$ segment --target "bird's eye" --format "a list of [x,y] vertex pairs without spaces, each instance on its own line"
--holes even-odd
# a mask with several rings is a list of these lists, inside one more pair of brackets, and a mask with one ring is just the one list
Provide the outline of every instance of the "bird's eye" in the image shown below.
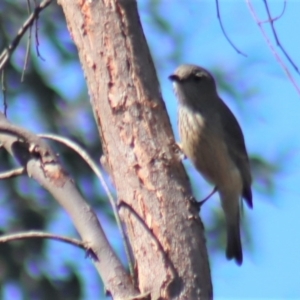
[[203,80],[203,75],[199,73],[195,73],[197,74],[194,74],[193,78],[195,81],[199,81]]
[[207,73],[202,71],[196,71],[198,72],[194,72],[193,75],[193,80],[198,82],[201,81],[205,81],[209,79],[209,77]]

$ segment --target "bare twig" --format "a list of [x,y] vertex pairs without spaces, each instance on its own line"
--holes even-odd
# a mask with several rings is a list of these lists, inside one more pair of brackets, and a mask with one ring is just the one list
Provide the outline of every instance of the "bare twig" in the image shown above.
[[[31,42],[32,28],[30,25],[29,30],[27,42],[26,49],[25,59],[22,72],[21,81],[22,82],[24,81],[25,73],[28,64],[29,58],[29,57]],[[27,0],[27,6],[28,14],[30,14],[31,10],[30,0]]]
[[35,25],[35,40],[36,44],[35,42],[36,48],[35,46],[37,55],[42,61],[45,61],[45,58],[43,58],[39,50],[39,44],[40,46],[38,33],[39,27],[39,22],[38,24],[39,19],[39,15],[37,15],[37,16],[34,23]]
[[25,174],[25,168],[23,167],[22,167],[15,169],[0,173],[0,180],[5,179],[7,179],[19,176],[23,174]]
[[[295,63],[293,61],[285,49],[282,45],[278,37],[277,33],[275,29],[274,22],[275,21],[271,16],[268,3],[266,0],[263,0],[267,13],[269,22],[271,26],[272,32],[277,45],[281,50],[287,59],[296,71],[299,75],[300,74],[299,69]],[[283,11],[281,15],[284,13],[286,5],[286,1],[284,1],[284,7]]]
[[246,57],[247,57],[247,55],[239,50],[233,43],[228,36],[223,26],[222,20],[221,19],[219,6],[219,2],[220,1],[216,0],[217,17],[218,18],[221,29],[225,37],[229,43],[235,50],[237,53],[242,55]]
[[46,8],[52,1],[53,0],[44,0],[35,8],[33,12],[19,30],[16,37],[15,38],[8,47],[8,48],[4,50],[0,56],[0,71],[4,68],[10,57],[18,45],[21,39],[27,30],[34,22],[42,10]]
[[3,243],[14,241],[36,238],[45,239],[51,239],[67,243],[78,247],[84,250],[89,251],[90,249],[86,246],[84,242],[76,239],[48,233],[36,231],[32,231],[28,232],[18,233],[13,234],[9,234],[1,236],[0,237],[0,244]]
[[[284,0],[284,5],[281,13],[276,17],[272,17],[271,20],[274,22],[278,20],[282,17],[285,12],[286,6],[286,0]],[[259,21],[262,23],[270,23],[270,18],[264,21]]]
[[258,18],[254,9],[252,5],[251,0],[246,0],[246,2],[253,17],[255,21],[259,27],[268,45],[274,56],[285,72],[287,76],[291,82],[294,86],[298,93],[299,95],[300,93],[300,89],[297,84],[295,80],[285,64],[282,60],[278,53],[276,51],[266,33],[262,25],[262,24]]
[[5,70],[3,69],[4,70],[0,70],[1,72],[1,86],[3,97],[4,113],[6,117],[7,114],[7,92],[6,85]]

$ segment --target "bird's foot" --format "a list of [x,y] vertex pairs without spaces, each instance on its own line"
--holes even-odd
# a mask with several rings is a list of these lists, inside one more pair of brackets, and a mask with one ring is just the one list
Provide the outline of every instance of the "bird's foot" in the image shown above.
[[202,200],[198,202],[196,202],[198,207],[199,207],[199,211],[200,209],[205,202],[212,196],[216,193],[218,189],[217,188],[216,186],[215,186],[211,193]]

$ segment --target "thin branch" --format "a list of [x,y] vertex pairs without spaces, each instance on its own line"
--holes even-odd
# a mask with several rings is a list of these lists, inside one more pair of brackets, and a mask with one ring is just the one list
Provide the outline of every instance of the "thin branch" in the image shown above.
[[38,32],[39,28],[38,24],[39,19],[39,15],[37,15],[37,16],[34,23],[35,27],[35,38],[36,44],[35,42],[36,48],[35,46],[37,55],[42,61],[45,61],[45,58],[43,58],[39,50],[39,44],[40,46]]
[[7,107],[8,109],[7,100],[7,92],[6,85],[5,70],[3,69],[4,70],[0,70],[1,72],[1,86],[3,97],[4,113],[5,117],[7,114]]
[[[274,22],[278,20],[282,17],[285,12],[286,6],[287,6],[286,4],[286,0],[284,0],[284,5],[282,11],[277,17],[271,18],[272,21]],[[264,21],[259,21],[262,23],[270,23],[270,19],[270,18]]]
[[[271,16],[270,10],[269,9],[268,2],[265,0],[263,0],[267,13],[269,22],[271,26],[272,32],[277,45],[281,50],[287,59],[296,71],[299,75],[300,74],[299,69],[295,63],[293,61],[285,49],[282,45],[279,39],[276,31],[274,25],[274,20]],[[286,4],[286,1],[284,1],[284,7],[283,12],[284,12]]]
[[[34,134],[20,127],[8,122],[4,115],[0,111],[0,132],[9,134],[19,138],[20,143],[25,143],[28,147],[28,152],[33,155],[37,155],[42,161],[43,165],[51,163],[57,163],[57,158],[55,154],[49,146],[41,139]],[[16,156],[15,152],[14,155],[19,161],[21,165],[24,159],[28,157],[23,157],[24,153],[20,156]]]
[[129,265],[131,276],[135,275],[133,269],[134,262],[132,257],[130,254],[130,246],[126,236],[120,219],[118,210],[114,199],[108,187],[102,174],[100,169],[90,156],[84,149],[74,142],[66,138],[53,134],[40,134],[37,136],[47,139],[53,140],[63,144],[68,147],[75,151],[79,155],[80,155],[85,162],[86,162],[96,175],[100,181],[103,188],[108,197],[110,203],[120,232],[124,243],[125,250],[127,257]]
[[[106,289],[110,291],[114,298],[119,299],[126,299],[131,296],[139,294],[132,282],[125,269],[109,243],[96,214],[78,190],[73,180],[68,176],[66,171],[62,167],[57,159],[52,157],[53,150],[43,141],[32,133],[8,122],[4,116],[0,111],[0,142],[9,153],[19,161],[26,170],[29,176],[35,180],[47,190],[53,197],[67,212],[70,216],[74,225],[78,231],[86,246],[89,250],[89,254],[93,257],[95,266],[104,282]],[[16,138],[21,135],[22,139]]]
[[111,205],[115,212],[116,206],[115,201],[111,193],[110,192],[108,187],[102,174],[100,169],[87,152],[80,146],[74,142],[66,138],[53,134],[38,134],[39,137],[56,141],[70,148],[76,152],[89,166],[93,171],[99,179],[102,185],[104,190],[108,197]]
[[91,250],[86,246],[84,242],[77,239],[62,236],[49,233],[42,232],[36,231],[31,231],[29,232],[25,232],[21,233],[11,234],[0,236],[0,244],[9,242],[14,241],[36,238],[45,239],[51,239],[63,242],[69,244],[73,245],[87,251]]
[[288,69],[284,62],[282,60],[278,53],[276,51],[266,33],[262,25],[262,24],[258,18],[254,9],[252,5],[251,0],[246,0],[246,2],[252,15],[252,16],[259,27],[269,47],[277,61],[281,66],[285,72],[287,76],[294,86],[299,95],[300,95],[300,89],[297,84],[295,80]]
[[9,60],[10,57],[18,45],[21,39],[27,30],[34,22],[39,15],[41,11],[47,7],[52,1],[53,0],[44,0],[37,6],[33,12],[25,22],[21,28],[19,30],[16,37],[15,38],[8,47],[8,48],[4,50],[0,56],[0,71],[3,69]]
[[[31,42],[32,31],[32,27],[30,25],[29,29],[28,38],[27,40],[26,51],[24,63],[21,78],[21,82],[25,81],[24,80],[25,75],[25,71],[26,71],[29,59],[30,50]],[[31,10],[30,0],[27,0],[27,6],[28,14],[30,14]]]
[[220,14],[219,6],[219,2],[220,1],[216,0],[217,17],[218,18],[221,29],[225,37],[229,43],[235,50],[237,53],[243,55],[245,57],[247,57],[247,55],[239,50],[233,43],[228,36],[223,26],[223,25]]
[[20,167],[20,168],[15,169],[0,173],[0,180],[7,179],[19,176],[25,174],[26,172],[24,167]]

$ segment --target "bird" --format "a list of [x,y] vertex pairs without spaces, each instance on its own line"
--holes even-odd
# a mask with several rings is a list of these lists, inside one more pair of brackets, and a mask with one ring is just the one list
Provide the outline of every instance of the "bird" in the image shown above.
[[234,259],[239,266],[243,263],[243,257],[240,229],[240,204],[243,197],[249,208],[253,207],[251,184],[252,180],[249,160],[242,131],[238,122],[234,115],[228,107],[218,95],[216,83],[214,78],[209,71],[202,67],[190,64],[184,64],[179,66],[169,78],[173,83],[174,90],[178,100],[178,127],[181,147],[184,154],[190,159],[194,166],[208,182],[214,184],[220,196],[221,204],[225,217],[227,237],[226,255],[227,259]]

